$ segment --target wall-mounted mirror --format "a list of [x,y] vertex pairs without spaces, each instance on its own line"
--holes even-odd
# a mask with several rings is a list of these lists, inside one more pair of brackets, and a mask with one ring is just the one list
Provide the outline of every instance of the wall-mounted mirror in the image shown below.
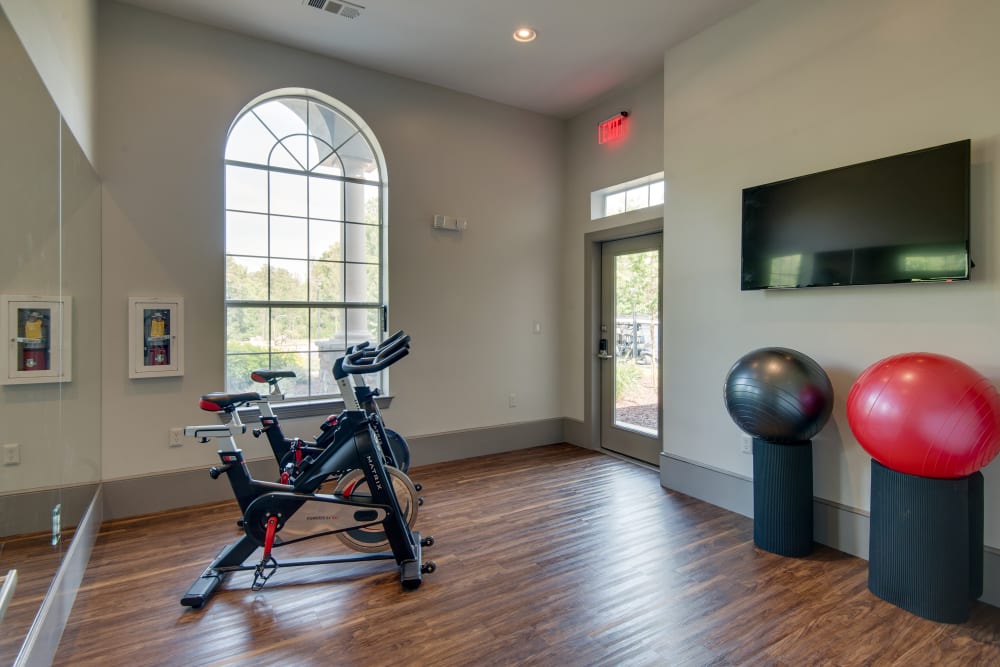
[[[101,423],[100,186],[96,173],[73,137],[6,16],[0,10],[0,77],[9,93],[0,107],[0,224],[4,234],[0,250],[0,294],[72,296],[72,381],[0,386],[0,578],[16,568],[17,581],[0,625],[0,665],[13,663],[73,535],[73,530],[92,498],[100,480]],[[6,355],[10,340],[0,341]]]

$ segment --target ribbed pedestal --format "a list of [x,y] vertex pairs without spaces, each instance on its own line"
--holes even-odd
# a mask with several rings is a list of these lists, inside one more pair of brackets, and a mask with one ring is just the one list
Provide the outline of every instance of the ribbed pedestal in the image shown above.
[[962,623],[969,618],[971,602],[983,593],[983,476],[980,472],[958,479],[930,479],[893,471],[872,460],[869,574],[869,589],[877,596],[923,618],[946,623]]
[[813,549],[813,496],[812,451],[811,441],[789,444],[779,444],[755,438],[753,442],[754,542],[758,547],[776,554],[795,557],[808,555]]

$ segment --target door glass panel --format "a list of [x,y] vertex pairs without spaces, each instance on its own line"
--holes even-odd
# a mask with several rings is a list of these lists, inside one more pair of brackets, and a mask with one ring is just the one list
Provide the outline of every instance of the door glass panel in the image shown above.
[[614,425],[654,436],[658,435],[659,410],[658,399],[659,357],[659,252],[646,251],[615,256],[615,339]]

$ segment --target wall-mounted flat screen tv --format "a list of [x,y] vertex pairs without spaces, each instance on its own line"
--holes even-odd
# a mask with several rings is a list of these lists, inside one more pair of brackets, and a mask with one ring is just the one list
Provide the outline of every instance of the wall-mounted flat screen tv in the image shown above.
[[969,227],[970,139],[745,189],[743,193],[741,279],[741,290],[827,286],[969,280]]

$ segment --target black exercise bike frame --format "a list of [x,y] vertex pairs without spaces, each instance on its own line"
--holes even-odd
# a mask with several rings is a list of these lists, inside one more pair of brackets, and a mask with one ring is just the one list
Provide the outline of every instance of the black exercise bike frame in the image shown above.
[[[286,521],[307,501],[317,500],[355,508],[356,524],[339,530],[326,531],[285,543],[276,540],[273,547],[373,525],[371,510],[383,510],[385,515],[381,523],[391,550],[387,552],[289,560],[279,563],[272,558],[270,563],[245,564],[247,560],[262,544],[260,533],[266,527],[244,523],[245,535],[221,551],[181,599],[181,605],[199,608],[203,606],[222,582],[234,571],[256,570],[255,587],[258,577],[265,581],[271,574],[262,575],[262,569],[283,567],[394,559],[399,567],[401,584],[407,590],[420,586],[424,570],[421,547],[433,544],[433,538],[421,538],[420,533],[409,529],[387,472],[376,434],[384,431],[379,417],[360,411],[344,411],[338,420],[334,443],[320,451],[300,473],[287,484],[256,480],[251,477],[241,450],[235,445],[234,430],[245,431],[235,408],[260,396],[258,394],[215,395],[228,408],[233,408],[229,426],[187,427],[186,433],[206,440],[210,437],[230,438],[232,449],[218,451],[222,466],[210,469],[213,480],[225,473],[245,518],[253,503],[273,503],[276,510],[265,515],[278,517],[273,530],[277,534]],[[354,469],[362,469],[370,494],[370,502],[332,494],[324,495],[316,493],[326,479]],[[387,367],[409,352],[404,346],[371,366]],[[433,564],[429,562],[427,571],[433,571]]]
[[[346,355],[337,359],[331,371],[340,386],[346,405],[348,401],[348,391],[352,394],[357,409],[372,417],[376,417],[373,423],[375,439],[383,454],[385,463],[406,473],[410,462],[400,460],[390,445],[390,430],[385,428],[376,400],[379,393],[362,383],[353,385],[346,381],[352,376],[343,369],[343,363],[348,356],[361,352],[369,356],[392,353],[409,345],[410,337],[400,330],[374,348],[370,348],[367,342],[348,348]],[[261,409],[260,428],[251,430],[255,438],[265,434],[280,472],[284,472],[288,463],[293,463],[292,477],[302,462],[295,459],[296,449],[304,457],[315,458],[326,447],[338,445],[335,440],[324,444],[314,441],[286,437],[266,397],[253,402],[260,408],[266,403],[267,411]],[[252,372],[250,377],[259,382],[267,382],[271,390],[269,396],[281,395],[276,386],[281,377],[294,377],[291,373],[272,374],[266,370]],[[338,415],[327,419],[328,424],[342,417]]]

